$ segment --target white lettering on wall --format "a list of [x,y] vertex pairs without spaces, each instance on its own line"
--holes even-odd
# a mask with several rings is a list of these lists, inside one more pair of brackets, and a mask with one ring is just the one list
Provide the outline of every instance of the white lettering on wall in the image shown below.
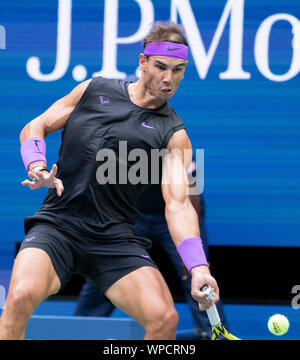
[[[300,21],[295,17],[291,15],[287,14],[276,14],[269,17],[263,21],[258,30],[256,35],[255,42],[255,48],[254,50],[256,63],[259,70],[265,77],[271,80],[280,82],[281,81],[286,81],[294,77],[299,73],[300,69],[300,48],[297,44],[297,40],[300,36]],[[269,64],[269,43],[271,30],[274,23],[281,20],[289,22],[292,26],[292,31],[294,35],[294,40],[292,44],[293,52],[292,59],[289,70],[285,74],[277,75],[271,72]]]
[[119,0],[106,0],[105,3],[104,29],[103,40],[103,63],[101,71],[94,73],[93,76],[102,76],[110,78],[126,79],[127,74],[118,70],[117,67],[117,46],[120,44],[129,44],[141,41],[149,33],[151,25],[154,21],[154,9],[151,0],[135,0],[138,4],[140,8],[141,14],[140,24],[137,32],[130,36],[122,38],[118,37],[118,10]]
[[201,79],[205,79],[218,45],[226,23],[230,15],[230,30],[228,68],[227,70],[219,75],[221,79],[249,79],[251,75],[242,69],[242,57],[243,35],[244,4],[244,0],[228,0],[225,6],[223,13],[219,22],[211,44],[207,52],[206,52],[198,26],[190,4],[188,0],[172,0],[171,7],[171,19],[177,23],[177,15],[179,14],[187,36],[191,53],[193,57],[196,68]]
[[56,61],[54,69],[51,73],[47,74],[41,73],[40,68],[40,59],[35,56],[31,57],[27,60],[26,67],[27,72],[29,76],[36,80],[41,81],[54,81],[59,79],[64,76],[64,75],[68,69],[70,61],[71,30],[71,20],[72,0],[59,0],[58,7],[57,39],[57,46]]
[[[177,23],[179,17],[185,29],[194,63],[200,79],[205,79],[211,66],[227,23],[229,22],[229,33],[228,64],[227,69],[219,74],[219,79],[251,79],[251,74],[243,69],[243,50],[244,14],[245,0],[227,0],[211,42],[206,51],[200,31],[201,23],[198,22],[189,0],[170,0],[170,18]],[[296,76],[300,71],[300,21],[294,15],[279,13],[268,17],[260,24],[255,38],[254,55],[257,67],[263,76],[272,81],[287,81]],[[133,6],[133,1],[138,5],[141,14],[136,20],[137,31],[128,37],[118,37],[119,11],[119,0],[105,0],[104,7],[104,20],[103,41],[102,67],[100,71],[93,73],[92,76],[103,76],[109,78],[125,79],[128,75],[118,69],[118,46],[124,44],[135,44],[141,41],[148,33],[154,21],[154,8],[152,0],[128,0]],[[58,0],[57,39],[55,63],[53,71],[47,74],[41,73],[41,59],[34,55],[27,60],[26,69],[29,76],[33,79],[39,81],[53,81],[58,80],[64,76],[68,70],[70,64],[72,13],[72,0]],[[272,27],[278,21],[285,21],[291,24],[293,37],[291,45],[293,50],[291,62],[288,71],[284,74],[273,74],[270,68],[269,57],[269,44]],[[82,65],[76,65],[72,71],[73,79],[79,82],[84,80],[89,75],[87,69]],[[141,72],[137,69],[135,74],[139,77]]]

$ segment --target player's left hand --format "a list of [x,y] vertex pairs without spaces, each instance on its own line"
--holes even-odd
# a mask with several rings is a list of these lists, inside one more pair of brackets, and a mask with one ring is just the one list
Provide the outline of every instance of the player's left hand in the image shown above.
[[[208,266],[199,266],[191,269],[192,278],[191,287],[191,294],[194,299],[199,303],[200,310],[207,310],[215,303],[219,300],[219,289],[216,281],[211,275]],[[215,293],[215,297],[213,301],[209,302],[206,298],[205,294],[200,290],[205,284],[209,285],[214,293]]]
[[56,179],[57,170],[57,166],[58,165],[54,164],[50,172],[44,171],[37,171],[33,172],[29,170],[28,175],[30,177],[31,181],[27,179],[20,183],[24,186],[28,186],[31,190],[34,190],[43,187],[56,188],[57,194],[58,196],[62,196],[61,195],[64,190],[63,184],[61,180],[57,178]]

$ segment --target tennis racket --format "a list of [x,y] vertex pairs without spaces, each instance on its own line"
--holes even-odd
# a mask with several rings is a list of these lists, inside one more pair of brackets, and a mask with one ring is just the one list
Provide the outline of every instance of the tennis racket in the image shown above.
[[[219,336],[220,334],[224,337],[229,340],[241,340],[241,339],[233,335],[226,330],[222,324],[215,303],[214,305],[210,307],[207,311],[207,313],[210,323],[212,327],[212,340],[219,340]],[[214,299],[215,295],[210,286],[206,285],[204,285],[200,290],[206,294],[206,296],[207,300],[211,302]]]

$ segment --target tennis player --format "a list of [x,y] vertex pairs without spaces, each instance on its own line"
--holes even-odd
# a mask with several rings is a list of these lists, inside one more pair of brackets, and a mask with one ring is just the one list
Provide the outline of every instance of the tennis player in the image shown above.
[[[22,156],[29,178],[21,183],[33,190],[46,186],[49,190],[41,207],[33,216],[25,217],[25,237],[15,261],[5,307],[0,320],[0,339],[23,339],[27,322],[35,309],[47,298],[61,289],[74,273],[79,273],[94,282],[98,289],[108,297],[113,304],[137,320],[145,329],[145,339],[175,339],[178,317],[170,292],[162,276],[144,248],[149,240],[137,236],[135,231],[136,211],[134,205],[140,193],[148,185],[119,181],[113,183],[99,184],[99,160],[97,155],[101,149],[114,153],[117,161],[113,166],[118,170],[124,167],[124,154],[119,152],[121,140],[127,143],[127,152],[133,149],[144,149],[149,155],[152,149],[168,149],[168,154],[164,157],[162,191],[165,202],[166,219],[172,238],[185,265],[192,275],[191,293],[205,311],[211,305],[199,289],[205,284],[209,284],[216,294],[213,304],[219,299],[217,283],[211,275],[202,245],[197,215],[189,199],[186,166],[190,159],[184,162],[182,152],[192,147],[181,119],[167,102],[175,93],[184,74],[187,63],[188,47],[181,27],[171,22],[163,23],[157,22],[143,42],[144,52],[139,55],[139,65],[142,71],[141,78],[134,83],[97,77],[83,82],[74,88],[69,94],[55,102],[51,107],[24,127],[20,135]],[[47,164],[45,138],[48,134],[63,129],[58,162],[48,169]],[[128,174],[135,162],[128,161],[126,167]]]

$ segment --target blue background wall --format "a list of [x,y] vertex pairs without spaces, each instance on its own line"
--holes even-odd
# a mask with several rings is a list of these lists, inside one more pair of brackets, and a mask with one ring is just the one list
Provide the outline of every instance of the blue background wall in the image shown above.
[[[300,81],[299,72],[287,81],[273,81],[265,77],[258,69],[254,54],[255,37],[263,21],[273,14],[286,13],[300,19],[300,6],[297,0],[278,1],[265,1],[246,0],[244,7],[244,23],[242,67],[252,75],[248,80],[220,79],[219,74],[228,68],[230,21],[227,22],[206,77],[200,79],[193,56],[189,54],[189,64],[182,84],[171,103],[184,121],[194,148],[205,148],[205,185],[204,190],[209,241],[210,245],[299,246],[300,222],[300,118]],[[41,59],[41,73],[52,73],[55,64],[58,2],[5,0],[0,2],[0,23],[6,27],[6,50],[0,50],[0,226],[0,268],[10,268],[13,263],[15,242],[23,240],[23,217],[35,213],[41,204],[47,190],[32,191],[20,185],[26,174],[19,152],[19,134],[24,125],[45,110],[56,100],[63,96],[79,83],[73,79],[72,71],[75,66],[81,64],[87,69],[87,79],[102,68],[104,13],[105,1],[73,0],[72,4],[71,53],[69,66],[65,74],[56,81],[37,81],[30,77],[26,69],[26,61],[34,55]],[[293,51],[291,25],[288,21],[277,21],[272,28],[269,45],[269,63],[273,74],[284,74],[289,70]],[[190,0],[191,7],[205,46],[208,51],[227,2],[219,0],[202,1]],[[119,0],[118,37],[126,37],[136,32],[141,18],[139,4],[132,0]],[[118,45],[117,62],[118,70],[130,75],[134,74],[138,64],[138,55],[142,48],[140,42]],[[171,11],[171,0],[152,0],[156,20],[169,20]],[[47,157],[50,165],[57,160],[61,134],[57,133],[47,137]]]

